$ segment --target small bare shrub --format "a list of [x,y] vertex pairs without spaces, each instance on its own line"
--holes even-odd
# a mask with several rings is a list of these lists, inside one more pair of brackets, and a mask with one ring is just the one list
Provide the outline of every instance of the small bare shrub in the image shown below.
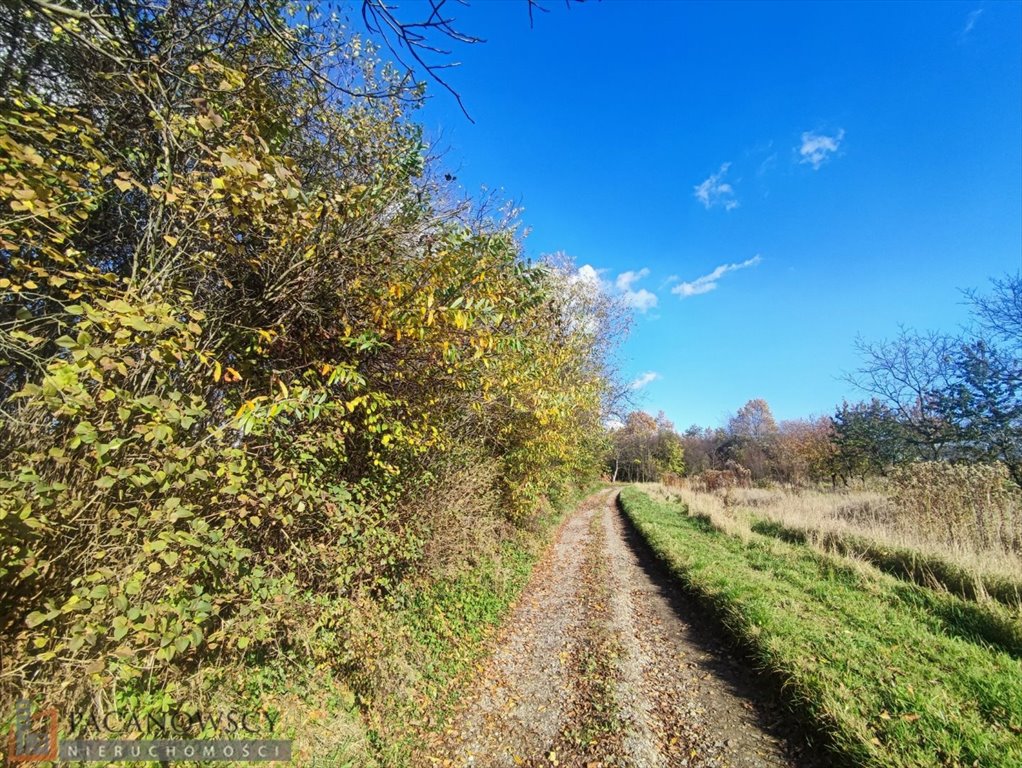
[[693,480],[694,487],[700,490],[711,493],[718,491],[726,491],[735,488],[747,488],[751,486],[751,471],[736,462],[729,460],[723,470],[705,470]]

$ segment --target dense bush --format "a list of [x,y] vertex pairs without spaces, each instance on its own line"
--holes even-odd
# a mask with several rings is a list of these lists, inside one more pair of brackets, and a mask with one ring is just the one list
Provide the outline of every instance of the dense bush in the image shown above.
[[579,292],[563,265],[527,265],[521,260],[514,221],[454,202],[432,170],[420,130],[405,114],[421,91],[378,62],[369,46],[334,20],[278,3],[78,3],[74,9],[24,0],[2,10],[10,48],[0,92],[0,398],[0,640],[3,644],[2,702],[40,691],[67,702],[184,685],[202,664],[297,655],[342,671],[360,666],[365,639],[358,606],[386,595],[406,576],[471,560],[477,539],[453,536],[478,509],[451,507],[451,491],[430,500],[428,489],[454,483],[463,499],[478,496],[496,536],[503,525],[524,524],[543,495],[596,467],[610,315],[602,299]]

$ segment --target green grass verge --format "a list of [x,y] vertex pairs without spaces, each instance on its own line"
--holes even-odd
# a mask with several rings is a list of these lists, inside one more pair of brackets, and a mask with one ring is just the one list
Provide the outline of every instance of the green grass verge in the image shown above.
[[[910,584],[891,583],[889,595],[909,605],[921,607],[930,613],[931,619],[942,623],[944,632],[988,643],[1022,660],[1022,616],[1017,609],[1010,609],[991,602],[977,604],[973,599],[963,598],[946,591],[941,583],[923,579],[921,584],[910,578]],[[754,522],[751,527],[754,532],[774,536],[790,543],[800,545],[812,540],[808,531],[780,526],[775,523]],[[837,538],[826,537],[820,542],[823,549],[837,557],[858,557],[875,566],[874,558],[863,555],[854,542],[843,546],[837,543]],[[886,567],[878,568],[900,579],[907,579],[906,571],[897,569],[896,562],[911,563],[912,550],[896,550],[904,555],[904,559],[893,553]],[[819,554],[814,551],[811,556],[829,558],[829,554]],[[884,548],[878,546],[873,552],[879,557]]]
[[1022,581],[988,574],[977,574],[935,555],[926,555],[909,548],[887,546],[860,536],[819,531],[812,529],[786,525],[772,520],[754,519],[751,524],[753,531],[794,543],[819,542],[822,547],[843,555],[857,557],[894,576],[925,586],[938,587],[969,600],[976,600],[985,594],[1010,608],[1019,609],[1022,605]]
[[1022,665],[1006,651],[982,639],[968,627],[974,616],[957,623],[944,604],[927,599],[926,591],[884,575],[868,576],[836,558],[756,534],[748,543],[715,530],[708,520],[688,516],[682,505],[656,502],[636,489],[625,488],[619,498],[622,509],[648,543],[684,585],[708,603],[728,630],[746,645],[761,664],[784,680],[783,692],[816,730],[826,734],[837,758],[851,765],[882,767],[925,766],[988,766],[996,768],[1022,765]]

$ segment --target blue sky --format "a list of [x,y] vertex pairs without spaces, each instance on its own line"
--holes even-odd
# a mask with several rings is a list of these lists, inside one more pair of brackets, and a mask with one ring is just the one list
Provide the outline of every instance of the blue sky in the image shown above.
[[954,330],[967,318],[960,291],[1022,268],[1022,3],[750,3],[592,2],[570,8],[551,0],[530,31],[525,0],[477,1],[455,11],[460,27],[488,41],[454,51],[462,66],[447,73],[475,121],[467,121],[454,100],[437,88],[419,117],[467,194],[486,187],[523,206],[528,256],[564,251],[635,305],[635,326],[621,354],[625,377],[638,383],[637,402],[648,411],[664,410],[678,426],[716,425],[750,398],[765,397],[779,419],[829,413],[841,399],[862,397],[839,377],[856,366],[855,338],[878,339],[895,334],[899,325]]

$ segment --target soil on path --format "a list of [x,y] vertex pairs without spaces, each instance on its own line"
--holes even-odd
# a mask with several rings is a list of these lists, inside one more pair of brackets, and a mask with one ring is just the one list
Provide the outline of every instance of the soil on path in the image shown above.
[[680,592],[615,506],[616,491],[606,490],[588,498],[564,524],[501,633],[496,650],[467,692],[440,744],[430,749],[429,762],[441,766],[551,766],[667,768],[672,766],[758,768],[815,764],[800,747],[783,710],[772,701],[769,687],[733,651],[714,622]]

